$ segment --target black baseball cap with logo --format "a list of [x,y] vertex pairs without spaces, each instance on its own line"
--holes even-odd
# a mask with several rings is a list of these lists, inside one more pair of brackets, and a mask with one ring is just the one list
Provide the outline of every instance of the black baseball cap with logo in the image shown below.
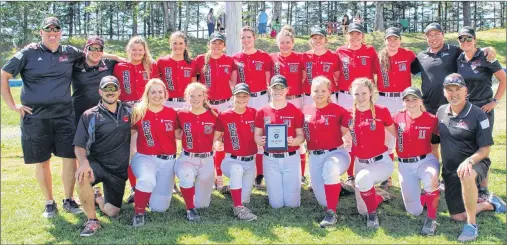
[[443,83],[443,85],[444,89],[446,86],[455,85],[462,87],[465,87],[466,85],[466,84],[463,78],[460,74],[456,73],[455,73],[448,75],[445,79]]
[[465,26],[461,28],[458,33],[458,37],[465,36],[473,37],[474,39],[476,36],[475,29],[469,26]]
[[425,29],[424,33],[427,34],[429,31],[436,30],[443,33],[443,30],[440,24],[438,23],[430,23]]
[[422,98],[422,94],[421,90],[415,87],[407,87],[402,93],[402,99],[409,95],[412,95],[420,99]]
[[401,30],[399,28],[393,27],[388,28],[385,32],[385,39],[389,38],[387,37],[395,36],[399,38],[401,38]]
[[233,89],[233,95],[235,95],[239,93],[245,93],[250,94],[250,89],[248,84],[244,83],[238,83],[238,85],[237,83]]
[[100,88],[102,89],[106,87],[111,84],[115,85],[118,89],[119,87],[119,83],[118,79],[114,76],[109,75],[102,78],[100,84]]
[[347,33],[356,32],[364,33],[365,32],[363,26],[359,24],[355,23],[353,23],[349,25]]
[[46,28],[52,25],[57,26],[55,27],[61,28],[61,23],[58,18],[54,17],[48,17],[44,19],[42,23],[41,28]]
[[211,34],[210,39],[209,41],[212,42],[216,40],[221,40],[225,42],[226,42],[226,38],[225,35],[222,34],[218,32],[215,32]]
[[315,26],[311,28],[311,33],[310,37],[314,35],[320,35],[324,37],[327,37],[327,33],[323,28],[316,26]]
[[272,77],[270,81],[269,87],[274,87],[272,86],[280,85],[284,87],[288,87],[286,78],[284,76],[280,75],[276,75]]

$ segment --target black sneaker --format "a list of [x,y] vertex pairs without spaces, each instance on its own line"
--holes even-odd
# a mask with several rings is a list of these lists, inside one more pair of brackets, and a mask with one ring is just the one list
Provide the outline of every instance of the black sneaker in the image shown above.
[[133,227],[140,227],[145,225],[145,214],[143,213],[141,214],[135,214],[133,220]]
[[51,204],[47,204],[45,205],[45,209],[43,213],[43,217],[48,218],[52,218],[57,215],[56,214],[58,211],[56,202],[52,201],[54,202]]
[[441,193],[444,193],[445,191],[445,184],[443,179],[441,180],[439,180],[439,184],[438,188]]
[[369,214],[367,214],[367,227],[372,229],[376,229],[379,228],[379,221],[378,216],[376,212]]
[[230,192],[230,185],[224,185],[221,191],[219,192],[224,195],[228,194],[228,195],[232,194]]
[[354,176],[349,176],[346,181],[347,182],[342,183],[342,189],[350,193],[354,193],[355,191],[355,180]]
[[256,176],[255,180],[255,184],[254,184],[256,188],[263,188],[264,186],[262,184],[263,174],[260,174]]
[[80,234],[80,236],[88,237],[89,236],[93,236],[97,231],[101,227],[98,220],[88,220],[84,225],[84,227]]
[[432,219],[428,217],[426,217],[422,228],[421,230],[421,234],[429,236],[433,236],[435,233],[437,224],[436,220]]
[[477,203],[485,202],[488,201],[489,198],[491,194],[490,193],[487,187],[479,187],[478,190],[478,198]]
[[326,216],[324,218],[320,223],[320,227],[323,228],[334,225],[337,223],[337,219],[336,215],[334,211],[330,209],[329,208],[326,212]]
[[63,209],[67,212],[75,214],[79,214],[84,212],[83,211],[75,201],[76,200],[70,199],[64,199],[63,202]]
[[188,221],[197,222],[201,221],[200,220],[200,216],[198,214],[196,209],[194,208],[187,210],[186,217]]
[[135,191],[136,190],[132,189],[131,190],[129,197],[127,199],[127,203],[129,204],[134,203]]
[[380,188],[384,190],[388,190],[392,185],[392,179],[390,176],[388,179],[382,182],[379,186]]

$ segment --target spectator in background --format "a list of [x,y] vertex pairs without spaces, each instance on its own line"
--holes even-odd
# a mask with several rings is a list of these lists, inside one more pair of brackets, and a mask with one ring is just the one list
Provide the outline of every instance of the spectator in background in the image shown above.
[[[216,20],[215,16],[213,14],[213,8],[210,8],[209,12],[207,16],[208,34],[210,37],[212,33],[213,33],[215,28]],[[217,29],[220,30],[219,27],[218,23],[217,25]]]
[[272,27],[271,35],[269,35],[273,38],[275,38],[278,33],[280,32],[281,25],[279,21],[279,18],[278,17],[271,22],[271,29]]
[[258,23],[258,29],[259,37],[265,37],[266,35],[266,28],[268,20],[268,16],[264,9],[260,9],[260,11],[257,17]]
[[342,32],[344,36],[347,33],[348,29],[348,25],[350,24],[350,20],[347,14],[345,14],[342,19],[341,24]]
[[356,13],[356,17],[355,15],[353,22],[354,23],[362,25],[363,23],[363,19],[361,17],[360,13]]

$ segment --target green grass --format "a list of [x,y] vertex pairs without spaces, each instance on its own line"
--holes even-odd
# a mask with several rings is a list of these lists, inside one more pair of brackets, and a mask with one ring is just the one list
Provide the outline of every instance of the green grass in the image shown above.
[[[321,229],[318,225],[324,214],[322,208],[318,205],[312,192],[305,189],[302,193],[301,208],[291,208],[273,209],[268,206],[266,191],[254,190],[250,207],[254,213],[259,216],[259,220],[249,223],[240,222],[232,217],[232,202],[230,196],[224,196],[217,192],[213,193],[210,207],[199,211],[203,220],[200,224],[188,223],[184,217],[185,204],[180,196],[174,195],[169,210],[164,214],[148,213],[147,225],[140,229],[133,229],[130,224],[133,213],[133,206],[124,204],[119,219],[112,219],[99,215],[103,229],[94,237],[86,238],[78,237],[81,226],[85,219],[85,215],[74,215],[61,212],[56,218],[49,220],[42,218],[43,205],[42,196],[34,177],[34,166],[23,164],[19,137],[7,137],[9,132],[19,129],[19,116],[6,108],[5,102],[1,102],[2,143],[1,148],[1,243],[33,243],[58,244],[79,243],[88,244],[103,243],[138,243],[143,244],[192,243],[196,244],[213,243],[273,243],[282,244],[291,243],[308,244],[312,243],[397,244],[401,243],[440,244],[456,243],[462,224],[450,220],[446,204],[442,195],[439,209],[437,235],[433,237],[424,237],[418,234],[424,218],[410,216],[405,212],[399,188],[397,173],[393,174],[394,185],[391,190],[397,195],[397,199],[379,208],[381,227],[378,231],[367,230],[363,218],[356,212],[354,196],[342,197],[338,210],[339,223],[330,229]],[[491,153],[492,165],[490,179],[490,190],[506,200],[506,164],[505,155],[506,99],[503,99],[496,110],[494,135],[495,143]],[[503,244],[507,242],[505,231],[506,227],[506,216],[488,212],[479,215],[477,220],[480,228],[479,244]],[[488,38],[483,42],[496,47],[500,62],[505,62],[505,29],[478,33],[479,37]],[[63,195],[60,171],[61,165],[59,158],[53,158],[52,165],[54,193],[60,208]],[[417,52],[424,48],[426,44],[421,34],[408,34],[402,39]],[[165,40],[150,41],[155,58],[168,52]],[[262,39],[257,42],[259,48],[269,51],[276,50],[272,39]],[[192,40],[193,45],[191,51],[195,54],[201,53],[205,46],[205,40]],[[124,46],[123,42],[108,42],[108,46],[113,53],[121,53]],[[308,36],[296,39],[296,49],[302,51],[307,49]],[[382,42],[382,36],[370,33],[368,41],[376,44]],[[333,49],[343,42],[343,38],[330,38],[330,45]],[[19,88],[12,88],[13,96],[19,101]],[[445,37],[455,40],[456,35],[449,34]]]

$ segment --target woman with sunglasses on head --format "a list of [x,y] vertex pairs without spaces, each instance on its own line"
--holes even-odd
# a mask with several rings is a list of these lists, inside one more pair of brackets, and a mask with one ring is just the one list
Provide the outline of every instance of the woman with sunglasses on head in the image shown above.
[[[152,58],[147,42],[142,36],[134,36],[129,41],[126,47],[127,58],[127,62],[116,64],[113,71],[113,75],[118,78],[120,84],[121,94],[119,99],[123,102],[125,102],[133,107],[141,98],[145,90],[145,86],[148,81],[153,78],[160,78],[160,73],[157,64]],[[130,166],[129,165],[128,172],[129,180],[131,187],[131,193],[127,201],[128,203],[132,203],[134,200],[134,191],[136,180],[134,175]],[[136,143],[137,134],[133,134],[131,140],[131,154],[133,154],[137,151],[136,147]]]
[[174,169],[176,154],[176,141],[175,134],[177,127],[176,111],[163,105],[169,95],[164,83],[159,79],[150,79],[146,86],[140,101],[134,106],[132,114],[132,130],[138,132],[138,136],[136,140],[137,148],[137,152],[133,155],[131,166],[137,180],[134,199],[135,207],[135,214],[133,220],[133,227],[145,226],[145,210],[148,204],[151,211],[160,212],[165,212],[169,207],[172,195],[172,189],[174,182]]
[[331,82],[322,75],[312,80],[312,96],[315,102],[311,105],[306,106],[303,110],[304,118],[304,134],[308,145],[310,164],[310,173],[313,191],[318,203],[322,206],[326,207],[326,214],[320,225],[322,228],[336,224],[337,220],[336,215],[336,209],[338,205],[341,190],[340,177],[348,168],[350,162],[350,158],[347,151],[343,148],[342,131],[346,132],[348,130],[342,128],[342,120],[348,113],[343,107],[331,102]]
[[299,162],[299,146],[304,142],[303,127],[303,115],[299,109],[287,101],[288,86],[287,81],[283,75],[276,75],[271,78],[269,90],[271,98],[270,103],[260,108],[257,112],[255,120],[255,142],[261,146],[265,146],[267,142],[265,128],[266,124],[285,124],[287,127],[287,136],[286,140],[288,146],[287,150],[264,150],[263,169],[270,206],[274,208],[289,207],[297,207],[300,205],[301,193],[301,168]]
[[[215,31],[210,37],[208,44],[208,53],[197,56],[196,61],[197,70],[196,71],[199,77],[199,81],[206,86],[209,103],[211,106],[219,112],[224,111],[229,108],[232,95],[231,88],[236,84],[233,80],[236,75],[236,71],[234,71],[234,62],[232,58],[225,54],[226,36]],[[214,163],[217,174],[215,182],[215,186],[217,190],[222,190],[223,186],[223,179],[220,167],[222,161],[225,157],[225,153],[222,144],[217,144],[215,147]]]

